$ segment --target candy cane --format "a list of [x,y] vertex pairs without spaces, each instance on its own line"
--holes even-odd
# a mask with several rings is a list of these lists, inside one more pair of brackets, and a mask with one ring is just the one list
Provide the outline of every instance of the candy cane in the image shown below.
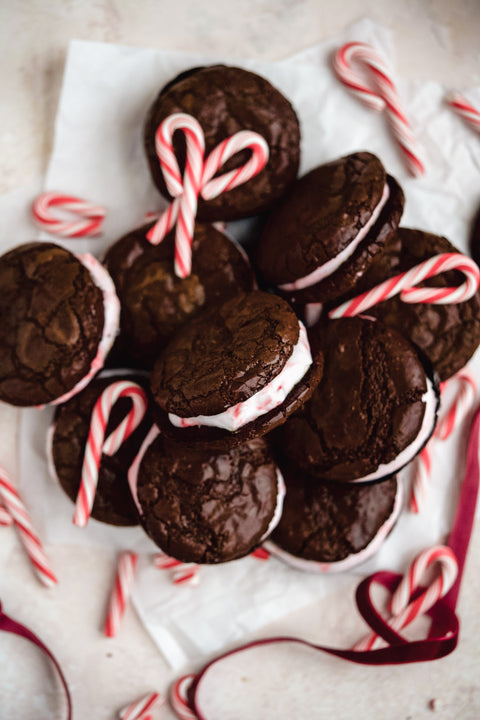
[[154,707],[164,703],[166,701],[161,694],[157,692],[155,692],[145,696],[124,708],[119,714],[120,720],[147,720],[147,715]]
[[177,585],[185,584],[196,585],[199,583],[199,575],[200,567],[194,563],[184,563],[163,553],[158,553],[153,557],[153,562],[156,568],[164,570],[173,570],[172,577],[172,582]]
[[0,469],[0,500],[5,509],[11,517],[19,533],[22,542],[31,562],[35,569],[39,578],[43,584],[49,587],[57,583],[57,579],[51,568],[50,564],[45,554],[39,538],[35,531],[29,514],[18,493],[7,474],[1,467]]
[[[356,316],[375,305],[399,294],[401,300],[406,303],[435,304],[455,304],[464,302],[472,297],[477,291],[480,284],[480,270],[474,261],[459,253],[444,253],[432,257],[408,270],[388,279],[375,287],[345,302],[336,308],[329,312],[329,318],[334,319]],[[465,275],[465,280],[459,287],[435,287],[417,288],[416,285],[426,279],[439,275],[449,270],[459,270]]]
[[[174,200],[147,234],[147,239],[153,244],[158,244],[176,224],[175,247],[175,272],[178,277],[187,277],[191,272],[191,246],[199,195],[207,200],[246,182],[260,172],[267,163],[269,155],[268,145],[262,137],[253,131],[239,131],[215,147],[204,162],[205,142],[203,131],[197,120],[191,116],[183,113],[169,115],[156,130],[155,145],[167,189]],[[176,130],[183,130],[186,140],[186,161],[183,179],[180,171],[173,147],[173,135]],[[252,151],[252,155],[245,165],[217,177],[213,177],[229,158],[247,148]]]
[[116,574],[110,597],[104,629],[104,632],[107,637],[114,637],[117,633],[125,612],[127,602],[131,592],[138,556],[136,553],[125,551],[118,558]]
[[[145,391],[138,385],[130,381],[118,381],[108,386],[102,393],[96,402],[92,412],[90,428],[85,449],[80,486],[77,497],[73,521],[78,526],[85,527],[88,522],[94,502],[102,453],[113,455],[138,426],[146,413],[148,401]],[[122,397],[130,398],[132,402],[132,407],[128,414],[106,440],[104,440],[110,414],[115,403]]]
[[[405,115],[400,103],[397,90],[391,77],[390,70],[382,57],[374,48],[367,44],[358,42],[351,42],[342,46],[335,54],[333,58],[333,69],[339,80],[362,102],[370,108],[376,111],[385,111],[393,134],[403,154],[409,172],[414,176],[423,175],[425,171],[410,124]],[[364,83],[361,76],[351,67],[354,62],[369,75],[373,83],[374,89]]]
[[410,511],[419,513],[424,503],[430,479],[432,458],[434,445],[437,440],[446,440],[454,430],[463,420],[468,412],[472,409],[476,395],[476,383],[472,374],[467,370],[462,370],[447,381],[441,384],[441,393],[444,394],[446,387],[454,383],[459,385],[453,403],[446,413],[438,422],[433,436],[428,443],[417,457],[411,488],[411,495],[409,505]]
[[9,512],[1,505],[0,506],[0,526],[9,526],[13,523],[13,519]]
[[[90,203],[80,198],[59,193],[47,192],[38,196],[33,203],[32,208],[33,218],[39,227],[51,234],[67,238],[75,238],[96,236],[100,234],[106,214],[105,208]],[[82,219],[70,221],[63,220],[55,216],[50,210],[56,207]]]
[[461,117],[470,128],[479,133],[480,133],[480,112],[467,100],[458,92],[452,92],[447,95],[445,100],[447,104],[457,115]]
[[[458,566],[456,558],[452,550],[446,546],[436,546],[420,553],[413,562],[392,596],[389,608],[391,615],[389,625],[393,630],[398,631],[410,624],[415,618],[427,612],[438,600],[446,594],[455,582],[458,572]],[[413,593],[420,588],[420,581],[426,570],[436,562],[439,566],[440,572],[422,593],[415,600],[411,600]],[[365,637],[354,645],[353,650],[371,650],[379,637],[374,633]]]
[[195,674],[187,674],[178,679],[170,688],[170,703],[175,713],[180,720],[197,720],[198,717],[189,706],[187,694],[189,688],[195,678]]

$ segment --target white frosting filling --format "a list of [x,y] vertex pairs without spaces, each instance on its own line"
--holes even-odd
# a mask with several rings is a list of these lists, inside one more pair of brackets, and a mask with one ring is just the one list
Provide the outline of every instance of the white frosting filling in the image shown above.
[[312,363],[312,358],[306,330],[303,324],[299,320],[299,338],[290,356],[279,374],[262,389],[246,400],[235,405],[216,415],[182,418],[171,413],[168,416],[171,423],[177,427],[183,428],[201,425],[223,428],[232,432],[281,405],[287,396],[294,387],[303,377]]
[[[103,366],[107,355],[111,348],[119,328],[120,316],[120,303],[116,293],[113,281],[109,274],[102,264],[88,252],[84,254],[76,254],[75,256],[88,270],[95,285],[102,291],[104,308],[104,324],[96,355],[92,362],[88,373],[69,391],[47,404],[54,405],[64,403],[83,389]],[[46,405],[39,405],[39,410]]]
[[437,394],[433,385],[427,376],[427,390],[422,397],[422,400],[425,404],[425,411],[421,427],[415,439],[391,461],[388,463],[380,464],[376,470],[363,477],[357,478],[352,482],[364,482],[382,478],[382,477],[393,474],[399,470],[410,461],[418,454],[429,437],[435,424],[438,403]]
[[[142,509],[138,499],[137,485],[139,469],[148,448],[159,434],[159,430],[157,426],[153,425],[144,440],[137,455],[128,471],[128,481],[131,493],[139,514],[142,515]],[[276,469],[277,481],[277,494],[275,510],[267,529],[259,542],[263,542],[273,531],[280,521],[283,509],[283,505],[286,489],[282,474],[278,468]]]
[[279,285],[279,288],[286,291],[291,291],[300,290],[314,285],[335,272],[351,256],[377,220],[390,194],[389,186],[385,183],[381,199],[367,222],[346,248],[341,251],[335,256],[317,268],[305,277],[299,278],[290,283]]
[[402,509],[404,492],[401,479],[397,477],[397,491],[392,512],[368,544],[361,550],[357,553],[352,554],[341,560],[332,562],[320,562],[306,559],[295,556],[279,547],[272,541],[268,541],[264,543],[266,549],[289,565],[297,569],[308,572],[319,573],[347,571],[364,562],[371,557],[378,551],[396,522]]

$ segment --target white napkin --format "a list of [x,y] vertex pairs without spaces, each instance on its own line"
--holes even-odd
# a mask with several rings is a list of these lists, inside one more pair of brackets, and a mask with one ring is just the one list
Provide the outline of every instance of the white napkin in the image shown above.
[[[396,74],[397,87],[420,144],[427,172],[424,178],[411,179],[383,117],[361,106],[334,77],[328,62],[331,51],[352,38],[371,43],[394,62],[390,34],[367,19],[326,43],[276,64],[239,59],[238,63],[265,76],[291,100],[299,116],[302,130],[302,173],[320,163],[355,150],[366,149],[378,154],[386,167],[400,182],[407,196],[403,224],[445,235],[460,249],[466,252],[469,226],[480,199],[480,140],[442,102],[446,89],[435,83],[413,83],[400,80],[401,67]],[[71,193],[108,207],[104,239],[64,241],[66,246],[78,252],[89,250],[100,256],[109,244],[143,220],[144,213],[166,206],[151,183],[143,151],[142,130],[146,111],[161,86],[183,69],[223,58],[76,41],[71,44],[57,118],[55,144],[46,179],[45,189]],[[177,669],[253,632],[277,618],[308,603],[345,582],[345,575],[313,576],[294,571],[273,558],[266,562],[251,558],[201,569],[199,587],[173,586],[168,572],[154,569],[147,554],[140,563],[133,598],[143,622],[169,662]],[[50,410],[22,412],[20,489],[29,499],[36,524],[44,528],[49,542],[93,544],[151,552],[153,548],[140,529],[117,529],[91,521],[85,531],[71,525],[72,505],[48,476],[44,445]],[[377,556],[361,567],[359,574],[365,575],[379,568],[402,570],[419,550],[444,540],[450,526],[462,472],[465,439],[460,429],[436,450],[427,508],[418,516],[405,512]],[[13,232],[4,232],[1,242],[4,249],[32,237]],[[10,217],[14,228],[15,212],[5,198],[0,205],[0,217]],[[472,89],[468,97],[480,104],[480,88]],[[471,363],[480,378],[480,354]]]

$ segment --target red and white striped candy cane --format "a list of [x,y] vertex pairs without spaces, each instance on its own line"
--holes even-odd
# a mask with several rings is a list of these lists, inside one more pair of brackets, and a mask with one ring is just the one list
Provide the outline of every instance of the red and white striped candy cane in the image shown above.
[[440,417],[432,437],[416,459],[414,476],[412,481],[409,507],[410,511],[419,513],[425,501],[426,493],[430,480],[433,449],[437,440],[446,440],[454,430],[463,420],[468,412],[472,409],[476,396],[476,381],[469,370],[464,369],[441,384],[441,393],[443,397],[447,387],[453,384],[458,385],[454,401],[445,414]]
[[110,597],[104,629],[104,632],[107,637],[114,637],[117,633],[125,612],[127,602],[130,596],[138,557],[136,553],[125,551],[120,554],[118,560],[116,574]]
[[[33,203],[32,212],[35,223],[42,229],[51,234],[67,238],[93,237],[100,234],[106,214],[105,208],[93,204],[74,196],[51,192],[47,192],[38,196]],[[51,211],[53,207],[70,213],[80,219],[68,221],[55,216]]]
[[[92,412],[90,428],[86,444],[82,469],[81,480],[76,502],[73,523],[84,528],[88,522],[94,502],[102,453],[113,455],[138,426],[146,413],[148,401],[145,391],[138,385],[130,381],[118,381],[108,386],[102,393],[96,402]],[[122,397],[129,398],[132,402],[132,407],[128,414],[105,441],[105,435],[111,411],[116,402]]]
[[[397,90],[391,76],[391,70],[377,51],[370,45],[359,42],[351,42],[342,46],[335,54],[333,58],[333,69],[339,80],[363,103],[375,111],[385,111],[394,136],[403,154],[409,172],[414,176],[421,176],[425,171],[411,126],[401,106]],[[356,70],[352,68],[352,64],[356,64],[366,72],[373,84],[373,89],[364,83],[362,77]]]
[[197,720],[198,716],[193,711],[188,704],[187,693],[190,686],[195,678],[195,674],[187,674],[178,679],[170,688],[170,703],[172,708],[179,719],[180,720]]
[[[267,163],[269,155],[268,146],[263,137],[253,131],[241,131],[226,139],[215,148],[204,162],[205,141],[202,128],[196,119],[184,113],[176,113],[166,118],[157,129],[155,140],[156,149],[167,188],[174,200],[147,234],[148,241],[157,245],[176,224],[175,247],[175,272],[178,277],[187,277],[191,272],[191,246],[199,195],[207,200],[246,182],[260,172]],[[215,178],[216,173],[229,158],[246,148],[252,149],[252,155],[245,165]],[[173,148],[173,135],[176,130],[182,130],[186,138],[186,161],[184,173],[182,177]]]
[[475,108],[471,103],[458,92],[452,92],[447,95],[445,100],[447,104],[457,115],[461,117],[468,126],[476,132],[480,133],[480,111]]
[[432,458],[432,452],[435,440],[433,435],[424,447],[415,460],[414,473],[412,480],[409,505],[409,510],[415,513],[419,513],[424,504],[428,485],[430,481]]
[[[438,600],[446,594],[455,582],[458,572],[458,566],[456,558],[452,550],[446,546],[435,546],[420,553],[415,559],[392,596],[389,609],[392,616],[389,622],[389,626],[396,631],[403,629],[417,617],[427,612]],[[438,564],[440,572],[429,585],[415,600],[411,600],[412,595],[420,586],[420,582],[427,569],[435,563]],[[379,637],[373,632],[354,645],[353,650],[372,650]]]
[[119,714],[120,720],[146,720],[149,713],[154,707],[164,703],[165,701],[164,697],[159,692],[155,692],[149,694],[125,707]]
[[473,407],[475,401],[477,388],[475,378],[469,370],[463,369],[444,383],[442,390],[454,383],[459,385],[453,402],[446,413],[440,419],[436,427],[435,435],[441,440],[447,439],[453,431],[463,420],[468,413]]
[[13,519],[9,512],[1,505],[0,506],[0,526],[5,526],[3,527],[9,526],[13,523]]
[[[480,270],[474,261],[459,253],[444,253],[432,257],[412,268],[389,279],[346,302],[329,312],[329,318],[334,319],[359,315],[375,305],[399,294],[401,300],[406,303],[435,304],[454,304],[463,302],[471,298],[477,291],[480,284]],[[426,279],[439,275],[449,270],[459,270],[465,277],[465,281],[457,287],[431,287],[419,288],[415,286]]]
[[57,583],[57,579],[44,552],[40,539],[35,531],[29,514],[17,491],[13,485],[7,473],[0,467],[0,500],[5,509],[11,517],[19,533],[22,543],[39,578],[43,584],[49,587]]
[[199,583],[199,577],[200,567],[194,563],[184,563],[163,553],[158,553],[153,557],[153,562],[156,568],[164,570],[173,570],[172,577],[172,582],[177,585],[185,584],[196,585]]

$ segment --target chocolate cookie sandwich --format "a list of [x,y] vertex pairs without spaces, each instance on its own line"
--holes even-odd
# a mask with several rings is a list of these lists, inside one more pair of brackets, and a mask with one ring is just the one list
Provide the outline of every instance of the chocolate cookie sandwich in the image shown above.
[[[452,376],[468,362],[480,343],[480,293],[478,292],[469,300],[456,304],[418,304],[404,303],[396,296],[371,308],[367,314],[377,317],[385,324],[401,333],[417,346],[428,359],[442,382]],[[376,258],[360,282],[355,294],[368,290],[387,279],[411,268],[437,254],[459,252],[446,238],[415,229],[399,228],[386,244],[384,253]],[[453,270],[424,282],[422,286],[443,287],[454,287],[460,285],[464,278],[460,272]]]
[[61,247],[49,242],[34,242],[17,247],[0,258],[0,284],[2,291],[0,298],[0,400],[19,406],[30,406],[64,402],[84,387],[101,368],[118,329],[119,315],[119,304],[111,278],[101,264],[90,255],[76,255]]
[[327,572],[346,571],[364,562],[378,551],[395,524],[401,512],[403,492],[401,482],[394,476],[380,483],[362,485],[329,483],[311,477],[290,463],[280,463],[285,481],[286,491],[281,519],[265,546],[272,553],[295,568],[310,572]]
[[[154,183],[165,197],[170,198],[161,171],[155,147],[155,134],[163,119],[175,113],[187,113],[199,121],[205,136],[205,154],[209,153],[221,142],[239,131],[250,130],[259,133],[267,142],[270,152],[268,163],[260,173],[245,184],[207,201],[200,199],[197,216],[201,221],[232,220],[254,215],[269,209],[286,191],[297,176],[300,153],[300,132],[297,116],[290,102],[264,78],[241,68],[216,65],[211,67],[195,68],[179,76],[166,86],[160,93],[149,110],[145,124],[144,141],[148,162]],[[224,167],[225,172],[244,165],[250,154],[245,149],[233,157]],[[185,141],[178,133],[174,140],[174,148],[182,169],[185,161]]]
[[146,439],[138,456],[129,473],[131,490],[136,502],[143,527],[151,538],[166,554],[183,562],[206,563],[220,563],[236,559],[248,554],[270,534],[280,518],[284,493],[283,481],[267,443],[262,439],[255,439],[224,452],[214,453],[200,447],[193,451],[164,438],[155,426]]
[[412,459],[424,446],[434,429],[438,402],[437,388],[425,369],[415,348],[399,333],[374,320],[359,317],[318,323],[311,331],[320,338],[325,358],[323,377],[308,403],[279,429],[274,440],[286,455],[304,471],[323,480],[352,483],[379,480],[398,471]]
[[264,280],[297,304],[324,303],[341,295],[354,287],[374,257],[382,252],[385,241],[398,225],[403,211],[404,195],[398,183],[388,175],[379,159],[369,152],[357,152],[320,166],[298,180],[281,203],[269,216],[257,249],[256,260]]
[[233,445],[263,435],[281,424],[311,396],[322,375],[323,359],[321,351],[310,343],[305,329],[287,303],[279,297],[259,291],[237,295],[219,307],[204,312],[179,331],[158,358],[151,375],[154,417],[166,435],[185,443],[206,443],[219,448]]
[[129,233],[116,242],[107,252],[104,262],[114,281],[121,303],[121,330],[118,349],[137,366],[151,368],[155,359],[177,330],[204,308],[221,303],[239,291],[250,291],[255,285],[254,275],[244,250],[224,233],[209,224],[196,224],[192,245],[192,272],[188,277],[181,279],[174,274],[174,230],[158,245],[152,245],[145,237],[153,222]]
[[[146,390],[148,382],[145,375],[122,370],[111,370],[100,373],[85,389],[57,408],[48,439],[47,453],[52,477],[57,480],[70,499],[75,502],[79,491],[86,444],[91,425],[92,412],[97,401],[105,389],[118,381],[127,380],[137,383]],[[110,524],[120,526],[137,525],[139,521],[136,507],[131,495],[127,477],[128,470],[137,455],[144,440],[152,425],[151,417],[147,411],[141,422],[113,455],[102,453],[99,469],[98,483],[91,515],[94,519]],[[122,422],[131,408],[131,400],[126,397],[119,399],[113,407],[106,429],[105,437],[109,436]]]

